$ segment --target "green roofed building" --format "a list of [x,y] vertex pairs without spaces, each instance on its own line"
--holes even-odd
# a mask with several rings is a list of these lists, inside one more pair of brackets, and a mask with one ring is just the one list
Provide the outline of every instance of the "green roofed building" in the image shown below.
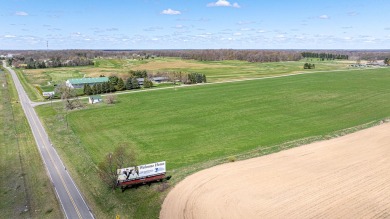
[[88,84],[91,86],[92,86],[98,83],[102,83],[107,82],[109,81],[108,77],[100,77],[96,78],[82,78],[68,79],[66,82],[66,86],[70,87],[71,88],[83,88],[84,86],[84,85]]

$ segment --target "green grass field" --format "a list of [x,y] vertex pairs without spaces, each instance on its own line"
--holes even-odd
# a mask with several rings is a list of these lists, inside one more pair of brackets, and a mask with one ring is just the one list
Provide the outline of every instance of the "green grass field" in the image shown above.
[[159,193],[156,186],[142,188],[138,190],[131,190],[123,194],[118,191],[112,192],[104,188],[96,175],[96,165],[106,153],[110,152],[121,142],[127,142],[136,147],[139,152],[139,164],[165,160],[169,171],[173,176],[173,184],[192,172],[204,168],[204,164],[219,160],[227,161],[227,157],[251,153],[257,150],[268,147],[315,136],[319,139],[346,129],[390,117],[390,68],[368,70],[318,73],[278,78],[199,86],[136,93],[118,96],[118,102],[114,105],[89,106],[85,109],[72,112],[68,115],[69,129],[65,125],[65,114],[59,104],[41,106],[37,108],[39,113],[65,162],[69,165],[72,172],[95,212],[98,216],[107,217],[118,213],[130,218],[156,218],[166,192]]
[[0,167],[1,171],[0,180],[0,218],[63,218],[61,209],[55,195],[54,190],[45,169],[28,124],[18,100],[18,96],[9,75],[5,75],[0,69],[0,126],[2,130],[0,133]]
[[[70,114],[69,119],[75,132],[81,139],[94,162],[101,160],[103,155],[113,150],[108,145],[115,145],[120,142],[127,141],[135,145],[142,153],[140,161],[145,163],[161,160],[167,160],[169,169],[174,169],[211,159],[232,155],[258,147],[281,143],[287,141],[330,132],[357,125],[390,115],[390,110],[386,104],[390,99],[390,93],[375,92],[375,90],[388,88],[389,74],[383,75],[386,70],[348,73],[331,73],[256,81],[172,90],[138,94],[119,98],[120,103],[111,107],[79,111]],[[369,114],[368,118],[359,115]]]
[[44,69],[23,69],[18,70],[18,74],[23,74],[26,80],[29,85],[25,85],[25,88],[28,92],[30,99],[37,101],[43,100],[37,93],[35,86],[39,86],[44,91],[54,91],[54,84],[58,84],[65,81],[70,78],[93,77],[116,75],[125,78],[129,76],[129,70],[146,70],[151,73],[162,72],[185,72],[183,73],[196,72],[206,74],[208,82],[214,82],[241,79],[254,78],[310,71],[314,70],[304,70],[303,66],[306,61],[316,65],[316,71],[348,69],[348,61],[333,61],[303,60],[296,62],[281,62],[259,63],[252,63],[244,61],[231,60],[219,61],[206,61],[184,60],[177,58],[157,58],[155,59],[142,60],[124,59],[95,59],[95,65],[82,67],[68,67]]

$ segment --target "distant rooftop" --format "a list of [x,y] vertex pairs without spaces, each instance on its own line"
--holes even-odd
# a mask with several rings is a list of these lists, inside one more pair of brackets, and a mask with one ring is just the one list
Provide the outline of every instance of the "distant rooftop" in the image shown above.
[[107,82],[109,81],[108,77],[100,77],[96,78],[80,78],[68,79],[68,81],[72,84],[82,84],[99,83]]

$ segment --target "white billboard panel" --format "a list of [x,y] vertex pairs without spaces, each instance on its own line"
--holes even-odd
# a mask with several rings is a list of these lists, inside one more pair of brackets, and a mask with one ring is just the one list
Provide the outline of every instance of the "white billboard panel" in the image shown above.
[[41,94],[45,97],[48,97],[56,95],[55,94],[54,90],[53,92],[44,92]]
[[165,161],[160,161],[162,162],[159,162],[132,167],[117,169],[118,181],[122,182],[125,181],[133,180],[135,179],[148,177],[156,175],[164,174],[166,171],[166,165]]

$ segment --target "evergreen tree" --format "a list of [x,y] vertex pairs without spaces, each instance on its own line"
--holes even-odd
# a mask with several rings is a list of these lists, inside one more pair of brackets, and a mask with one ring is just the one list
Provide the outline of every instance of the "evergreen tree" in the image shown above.
[[108,93],[109,91],[109,87],[108,82],[103,82],[102,85],[102,93]]
[[93,94],[92,93],[92,90],[90,85],[89,84],[85,84],[87,85],[84,85],[84,94],[89,95]]
[[103,84],[99,83],[95,85],[96,89],[96,93],[98,94],[102,93],[102,85]]
[[109,87],[109,91],[111,92],[115,92],[115,87],[112,83],[108,83]]
[[132,80],[131,76],[130,78],[127,78],[126,80],[125,87],[128,91],[129,90],[133,89]]
[[109,82],[114,85],[114,86],[118,84],[119,78],[116,76],[109,76]]
[[203,75],[196,73],[195,72],[196,79],[196,83],[202,83],[203,81]]
[[151,88],[153,85],[152,81],[147,78],[145,78],[144,81],[143,87],[146,88]]
[[121,91],[125,89],[125,85],[123,80],[124,79],[120,78],[119,77],[118,82],[116,86],[116,90],[118,91]]
[[140,87],[138,80],[136,78],[132,78],[132,83],[131,81],[132,85],[132,88],[135,89],[139,89]]
[[390,59],[389,58],[385,58],[384,60],[384,64],[387,65],[389,65],[390,63]]

